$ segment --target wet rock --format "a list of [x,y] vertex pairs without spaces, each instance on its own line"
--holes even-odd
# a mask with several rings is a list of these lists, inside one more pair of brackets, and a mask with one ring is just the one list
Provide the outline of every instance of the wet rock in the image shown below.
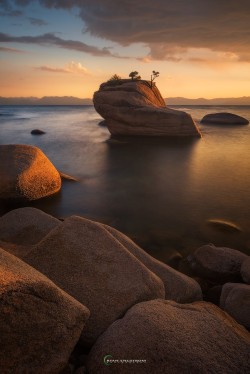
[[74,177],[64,173],[60,171],[59,170],[60,177],[64,180],[73,181],[75,182],[80,181],[78,179]]
[[241,274],[242,278],[245,283],[250,284],[250,256],[249,256],[242,262],[241,269]]
[[188,260],[192,268],[198,276],[202,277],[218,283],[222,283],[241,280],[240,270],[242,262],[247,256],[239,251],[234,249],[223,247],[217,247],[212,244],[208,244],[201,247],[196,250],[193,254],[188,256]]
[[246,125],[250,122],[245,118],[240,116],[232,113],[222,112],[218,113],[208,114],[202,118],[201,123],[216,124],[235,125]]
[[182,303],[190,302],[200,300],[202,300],[202,296],[201,289],[197,282],[193,279],[181,273],[167,265],[159,261],[151,256],[138,246],[129,238],[125,235],[117,230],[107,225],[102,226],[108,231],[128,250],[140,261],[149,269],[153,272],[163,281],[165,288],[165,298],[176,301]]
[[14,256],[0,249],[0,337],[0,373],[59,373],[65,366],[74,347],[78,340],[89,314],[88,309],[60,289],[47,278]]
[[184,112],[171,109],[165,106],[165,102],[155,84],[151,86],[150,82],[141,80],[133,81],[125,79],[120,81],[115,85],[109,82],[103,83],[95,94],[93,100],[96,111],[104,118],[107,126],[112,135],[119,136],[186,136],[201,136],[198,128],[190,115]]
[[33,129],[31,132],[32,135],[42,135],[47,133],[39,129]]
[[237,283],[227,283],[223,285],[220,301],[220,307],[226,311],[230,315],[240,324],[250,330],[250,285],[243,284]]
[[91,346],[100,334],[104,332],[110,324],[120,317],[133,305],[141,301],[165,297],[165,291],[163,281],[147,268],[135,257],[100,224],[80,217],[70,217],[52,231],[25,257],[25,261],[43,273],[56,283],[57,285],[89,308],[91,314],[81,337],[82,345]]
[[223,220],[215,219],[209,219],[207,222],[209,225],[221,231],[234,232],[241,232],[242,230],[240,227],[232,222],[227,221]]
[[53,165],[40,149],[36,147],[28,145],[21,145],[14,144],[10,145],[0,145],[0,199],[22,199],[32,201],[51,195],[59,191],[61,187],[61,179],[59,173]]
[[[123,318],[113,323],[96,342],[88,356],[87,369],[89,374],[112,372],[126,374],[132,371],[138,374],[165,373],[177,374],[182,373],[230,373],[235,374],[248,373],[250,369],[250,336],[248,332],[228,315],[219,308],[210,303],[198,302],[191,304],[178,304],[172,301],[160,300],[154,300],[135,305],[127,312]],[[146,362],[136,363],[112,363],[108,368],[104,364],[103,359],[107,353],[111,355],[110,359],[129,360],[146,360]]]

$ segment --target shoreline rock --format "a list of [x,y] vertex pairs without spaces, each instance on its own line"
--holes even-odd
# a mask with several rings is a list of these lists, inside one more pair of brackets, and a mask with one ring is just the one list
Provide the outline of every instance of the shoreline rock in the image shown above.
[[39,374],[48,373],[58,373],[64,368],[89,316],[89,310],[84,306],[60,289],[46,277],[19,259],[0,248],[0,337],[0,373],[26,373],[35,372]]
[[[113,323],[96,342],[90,352],[87,362],[87,369],[89,374],[104,373],[111,369],[112,372],[127,374],[131,373],[131,367],[135,368],[136,374],[167,373],[231,373],[238,374],[250,372],[250,334],[226,313],[212,304],[203,302],[197,302],[190,304],[179,304],[172,301],[160,300],[153,300],[138,304],[129,309],[123,318]],[[131,363],[112,363],[106,368],[103,359],[108,353],[111,360],[142,360],[147,362]]]

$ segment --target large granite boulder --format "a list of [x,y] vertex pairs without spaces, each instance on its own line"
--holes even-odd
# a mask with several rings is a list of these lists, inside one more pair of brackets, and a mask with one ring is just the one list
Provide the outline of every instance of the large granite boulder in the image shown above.
[[91,315],[81,337],[81,342],[86,346],[91,346],[94,342],[114,321],[122,316],[131,306],[139,302],[159,298],[164,298],[165,291],[163,282],[134,256],[100,224],[83,218],[73,216],[67,219],[48,234],[24,259],[29,264],[43,273],[62,289],[89,308]]
[[188,260],[192,268],[196,273],[196,274],[202,278],[208,279],[215,282],[220,283],[240,281],[241,277],[240,271],[242,262],[249,256],[237,250],[229,248],[223,247],[217,247],[212,244],[208,244],[200,247],[192,254],[188,256]]
[[226,112],[220,112],[218,113],[207,114],[202,118],[201,123],[214,124],[234,125],[245,125],[249,124],[249,121],[245,118],[235,114]]
[[149,81],[137,80],[133,81],[125,79],[122,80],[103,83],[98,91],[94,93],[93,101],[96,111],[103,117],[108,128],[112,135],[139,136],[201,136],[198,128],[190,115],[184,112],[171,109],[167,107],[160,93],[155,84],[151,86]]
[[59,288],[43,275],[25,263],[0,248],[0,370],[1,374],[14,373],[20,373],[55,374],[60,372],[66,364],[72,351],[78,340],[85,323],[89,316],[89,310]]
[[23,208],[15,209],[7,213],[0,218],[0,240],[17,244],[24,245],[32,245],[37,243],[47,235],[52,229],[61,224],[61,221],[49,215],[38,209],[31,207],[25,207]]
[[[250,336],[248,332],[228,315],[220,309],[212,304],[203,302],[196,302],[192,304],[178,304],[172,301],[160,300],[154,300],[135,305],[127,312],[123,318],[113,323],[97,341],[89,354],[87,362],[87,369],[89,374],[115,373],[128,374],[132,373],[143,374],[159,374],[164,373],[179,374],[200,373],[207,374],[214,373],[241,374],[250,372]],[[117,364],[114,360],[118,360]]]
[[200,286],[195,280],[163,263],[154,258],[147,253],[137,245],[129,238],[125,235],[117,230],[107,225],[102,226],[108,231],[128,250],[140,261],[149,269],[153,272],[163,281],[165,288],[165,298],[169,300],[173,300],[180,303],[187,303],[202,300],[202,294]]
[[250,285],[238,283],[227,283],[223,285],[220,301],[220,307],[233,317],[236,321],[245,327],[250,331]]
[[53,194],[59,191],[61,187],[61,179],[59,173],[53,165],[40,149],[36,147],[28,145],[23,145],[14,144],[10,145],[0,145],[0,199],[15,199],[36,200]]

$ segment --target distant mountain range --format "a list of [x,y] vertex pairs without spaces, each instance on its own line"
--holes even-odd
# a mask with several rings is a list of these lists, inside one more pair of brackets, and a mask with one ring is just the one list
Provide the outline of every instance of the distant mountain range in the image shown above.
[[[58,97],[56,96],[46,96],[41,98],[33,97],[12,97],[8,98],[4,97],[0,97],[0,105],[93,105],[92,99],[88,98],[83,98],[85,99],[69,96]],[[171,97],[165,99],[167,105],[230,105],[250,105],[250,96],[245,97],[233,98],[222,98],[206,99],[204,98],[190,99],[182,97]]]
[[250,105],[250,96],[243,96],[245,97],[233,98],[220,98],[206,99],[204,98],[190,99],[182,97],[178,97],[168,98],[165,99],[167,105]]
[[41,98],[33,97],[0,97],[0,105],[93,105],[92,99],[86,98],[83,99],[70,96],[56,97],[58,96],[46,96]]

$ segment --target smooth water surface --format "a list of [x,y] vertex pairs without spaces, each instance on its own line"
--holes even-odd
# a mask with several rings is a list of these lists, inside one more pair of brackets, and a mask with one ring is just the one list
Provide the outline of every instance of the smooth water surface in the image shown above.
[[[163,259],[174,249],[186,254],[201,245],[211,242],[217,245],[229,246],[250,253],[250,126],[199,125],[203,135],[202,139],[192,139],[180,140],[129,139],[119,140],[111,139],[107,129],[98,125],[101,119],[92,106],[57,106],[45,107],[1,106],[0,111],[0,144],[31,144],[40,147],[59,170],[78,178],[79,182],[64,181],[60,194],[31,204],[59,218],[71,215],[80,215],[109,224],[126,233],[157,257]],[[228,111],[250,119],[250,107],[191,107],[179,107],[191,114],[197,122],[206,114],[221,111]],[[243,228],[241,233],[224,232],[208,225],[207,220],[212,218],[231,221]],[[41,136],[30,135],[30,131],[37,128],[47,132]],[[2,214],[11,207],[1,206],[0,213]]]

